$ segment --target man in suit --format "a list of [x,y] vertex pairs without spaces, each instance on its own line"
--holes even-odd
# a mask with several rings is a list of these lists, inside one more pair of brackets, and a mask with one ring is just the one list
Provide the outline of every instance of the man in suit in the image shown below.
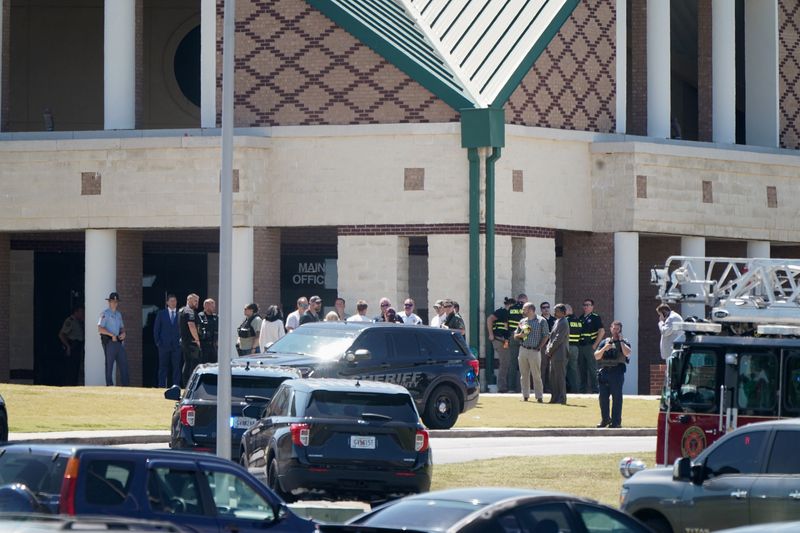
[[166,308],[157,313],[154,326],[154,338],[158,351],[159,358],[158,373],[158,387],[163,388],[174,385],[181,385],[181,355],[179,322],[177,314],[177,300],[175,294],[169,294],[166,301]]
[[552,393],[550,403],[557,403],[566,404],[567,399],[566,394],[566,369],[568,357],[569,339],[570,330],[566,319],[567,311],[565,304],[559,303],[554,308],[554,313],[556,320],[545,352],[550,359],[550,384]]

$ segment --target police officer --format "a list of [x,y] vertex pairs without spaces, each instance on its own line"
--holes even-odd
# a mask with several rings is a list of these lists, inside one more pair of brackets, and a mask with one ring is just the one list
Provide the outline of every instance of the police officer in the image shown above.
[[580,344],[582,328],[582,321],[574,314],[572,306],[566,303],[567,311],[567,320],[570,332],[569,336],[568,359],[566,373],[566,380],[569,393],[578,393],[580,390],[580,381],[578,375],[579,343]]
[[[519,354],[521,343],[518,339],[514,339],[513,335],[509,342],[509,363],[508,378],[509,392],[519,392]],[[515,331],[524,315],[523,312],[523,306],[528,300],[527,295],[523,293],[519,293],[516,303],[509,308],[508,328],[510,332]]]
[[580,391],[584,393],[598,393],[598,388],[596,372],[597,369],[594,354],[605,333],[603,326],[601,317],[594,310],[594,300],[586,298],[583,303],[583,314],[578,318],[582,322],[581,331],[581,337],[579,345],[579,356],[578,365],[580,377]]
[[[621,336],[622,326],[621,321],[613,321],[611,325],[611,336],[602,340],[593,355],[598,364],[599,402],[601,414],[601,421],[596,427],[621,428],[621,419],[623,396],[622,394],[625,370],[631,354],[631,346],[629,341]],[[609,395],[613,402],[611,413],[609,418]]]
[[101,313],[98,323],[98,328],[105,355],[105,378],[107,386],[113,386],[114,365],[116,365],[120,373],[120,380],[119,385],[128,387],[129,383],[128,363],[124,343],[126,335],[122,314],[118,311],[119,297],[118,292],[112,292],[107,299],[109,307]]
[[197,316],[197,323],[201,345],[201,363],[217,363],[218,339],[218,317],[215,313],[215,301],[209,298],[204,301],[203,306],[203,310]]
[[187,296],[186,305],[179,312],[179,321],[181,348],[183,359],[182,387],[185,387],[192,373],[201,360],[201,346],[197,322],[196,310],[199,303],[199,296],[193,293]]
[[71,315],[66,318],[59,332],[59,339],[64,349],[65,355],[65,361],[64,384],[70,386],[79,385],[80,373],[84,360],[84,307],[81,305],[74,307]]
[[509,350],[509,345],[510,331],[508,327],[509,308],[516,303],[515,299],[507,296],[504,300],[504,306],[496,310],[487,318],[486,323],[488,334],[488,339],[492,344],[498,365],[498,371],[497,382],[498,392],[503,393],[508,391],[508,381],[509,359],[510,355]]

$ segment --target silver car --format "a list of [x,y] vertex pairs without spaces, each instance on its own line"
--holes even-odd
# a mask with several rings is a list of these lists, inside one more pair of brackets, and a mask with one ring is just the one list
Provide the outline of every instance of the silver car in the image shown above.
[[688,458],[678,459],[673,467],[644,470],[636,474],[624,483],[620,497],[622,510],[638,518],[657,532],[708,531],[759,523],[800,520],[800,454],[797,447],[800,442],[800,420],[789,419],[747,425],[723,437],[703,452],[693,461]]

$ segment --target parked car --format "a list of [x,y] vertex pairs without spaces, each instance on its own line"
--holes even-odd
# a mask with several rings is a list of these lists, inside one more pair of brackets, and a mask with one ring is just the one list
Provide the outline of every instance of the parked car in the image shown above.
[[24,484],[35,497],[36,502],[51,512],[74,516],[98,515],[164,521],[198,532],[237,531],[241,533],[254,532],[309,532],[315,530],[312,523],[295,515],[280,498],[237,464],[211,455],[167,450],[136,450],[112,447],[22,444],[14,444],[0,448],[0,486]]
[[414,399],[427,427],[433,429],[448,429],[456,423],[459,414],[477,405],[479,390],[478,374],[479,364],[468,348],[461,334],[452,330],[386,323],[340,323],[311,323],[303,325],[274,343],[263,354],[239,359],[260,361],[264,364],[296,367],[302,371],[304,377],[358,379],[392,383],[406,387]]
[[[187,449],[193,451],[216,452],[217,396],[218,364],[204,364],[196,367],[188,382],[183,395],[177,385],[165,391],[165,398],[176,402],[171,421],[170,447],[176,449]],[[234,461],[238,461],[241,437],[246,429],[257,421],[242,415],[242,408],[247,405],[246,398],[266,405],[274,392],[283,381],[300,377],[300,372],[296,369],[259,365],[244,363],[231,365],[231,456]]]
[[687,457],[678,459],[672,468],[660,468],[640,471],[624,482],[620,497],[622,510],[639,518],[657,532],[714,530],[770,522],[800,520],[800,454],[796,451],[800,437],[800,419],[787,419],[746,425],[724,436],[702,452],[693,461]]
[[144,533],[180,533],[186,530],[170,523],[126,518],[122,519],[113,517],[74,517],[59,515],[25,514],[3,513],[0,517],[0,531],[11,533],[49,533],[53,531],[91,532],[102,531],[130,531]]
[[5,401],[1,395],[0,397],[0,442],[7,442],[8,440],[9,434],[8,415]]
[[378,533],[387,531],[469,533],[498,533],[509,532],[532,533],[586,532],[649,533],[649,529],[637,520],[625,514],[591,500],[552,492],[511,488],[485,488],[481,487],[437,491],[405,498],[385,504],[352,519],[343,525],[318,525],[319,533],[371,532]]
[[[419,421],[419,415],[410,394],[405,388],[391,384],[335,379],[302,379],[285,381],[275,394],[260,420],[244,433],[242,441],[243,464],[255,474],[265,474],[270,487],[285,499],[293,499],[301,495],[323,495],[333,498],[352,497],[377,500],[430,490],[432,462],[428,433]],[[261,407],[245,407],[246,414]]]

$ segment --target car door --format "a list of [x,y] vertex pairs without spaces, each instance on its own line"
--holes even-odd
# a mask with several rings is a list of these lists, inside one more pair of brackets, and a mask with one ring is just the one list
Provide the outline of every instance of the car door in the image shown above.
[[285,416],[291,397],[291,389],[287,386],[281,386],[276,392],[271,402],[267,407],[263,417],[254,424],[244,435],[247,440],[246,447],[248,469],[253,473],[264,474],[268,467],[266,460],[267,453],[276,429],[275,418]]
[[707,476],[701,484],[687,483],[680,502],[681,528],[718,529],[734,527],[750,523],[750,514],[749,510],[751,490],[756,479],[762,471],[764,452],[770,431],[762,429],[749,430],[745,429],[737,432],[713,445],[706,454],[700,457],[699,464],[703,465]]
[[389,346],[386,331],[389,328],[378,327],[365,330],[356,339],[348,352],[354,352],[358,350],[365,349],[370,352],[370,358],[351,361],[342,360],[339,364],[338,371],[338,377],[348,379],[364,379],[378,381],[386,381],[387,377],[391,372],[391,366],[389,360]]
[[214,510],[202,487],[204,482],[201,477],[196,463],[189,461],[178,461],[170,459],[150,460],[147,465],[147,478],[146,485],[148,514],[138,516],[177,524],[189,530],[205,533],[219,533],[219,528]]
[[429,366],[435,363],[427,357],[422,356],[416,328],[397,328],[389,332],[388,339],[390,343],[390,354],[389,361],[390,371],[386,381],[400,385],[407,389],[415,401],[420,401],[426,388],[426,370],[430,371]]
[[798,443],[800,443],[800,430],[778,429],[774,435],[766,469],[763,475],[759,476],[754,483],[750,503],[751,523],[758,523],[780,521],[795,521],[800,520],[800,453],[798,453]]

